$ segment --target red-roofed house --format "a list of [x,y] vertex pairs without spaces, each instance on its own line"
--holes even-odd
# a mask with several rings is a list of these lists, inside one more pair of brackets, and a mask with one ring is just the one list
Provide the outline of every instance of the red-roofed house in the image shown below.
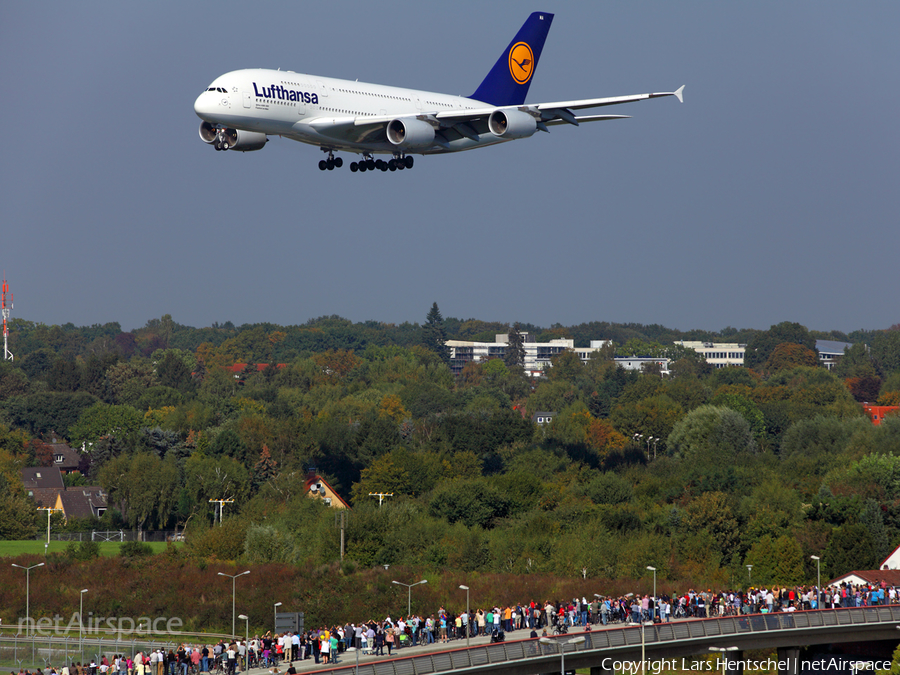
[[900,410],[900,406],[880,406],[864,403],[863,406],[865,412],[870,418],[874,425],[880,425],[886,415],[897,415]]
[[316,474],[315,468],[310,467],[308,471],[305,486],[307,494],[310,498],[321,499],[328,507],[339,509],[349,509],[350,507],[326,481]]

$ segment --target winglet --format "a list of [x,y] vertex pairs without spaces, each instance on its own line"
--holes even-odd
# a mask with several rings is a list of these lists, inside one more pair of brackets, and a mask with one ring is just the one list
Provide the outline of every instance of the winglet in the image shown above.
[[685,85],[683,85],[674,92],[674,96],[678,99],[680,103],[683,103],[683,92]]

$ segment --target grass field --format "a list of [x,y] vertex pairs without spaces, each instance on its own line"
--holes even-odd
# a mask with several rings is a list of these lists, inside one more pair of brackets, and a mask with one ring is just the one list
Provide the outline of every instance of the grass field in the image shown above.
[[[12,557],[25,554],[43,555],[45,551],[45,541],[0,541],[0,557]],[[101,555],[112,556],[119,554],[120,542],[98,542]],[[64,551],[68,542],[58,541],[51,541],[47,550],[52,553]],[[155,554],[166,550],[167,542],[149,542],[148,544]]]

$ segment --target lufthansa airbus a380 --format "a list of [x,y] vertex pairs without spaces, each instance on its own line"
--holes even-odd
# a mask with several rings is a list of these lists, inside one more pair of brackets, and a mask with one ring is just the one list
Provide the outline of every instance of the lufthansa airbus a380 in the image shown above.
[[[626,115],[578,114],[581,110],[668,96],[683,100],[683,87],[671,92],[529,104],[524,101],[554,15],[536,11],[528,19],[470,98],[268,69],[248,69],[229,72],[217,78],[195,101],[194,110],[202,120],[199,132],[202,140],[220,150],[254,151],[263,148],[270,136],[279,136],[321,147],[328,157],[318,163],[321,171],[342,167],[343,158],[334,156],[335,151],[361,154],[362,160],[350,164],[351,171],[379,170],[383,171],[413,168],[413,156],[463,151],[532,136],[537,130],[549,131],[549,126],[626,118]],[[391,155],[390,161],[373,158],[378,155]]]

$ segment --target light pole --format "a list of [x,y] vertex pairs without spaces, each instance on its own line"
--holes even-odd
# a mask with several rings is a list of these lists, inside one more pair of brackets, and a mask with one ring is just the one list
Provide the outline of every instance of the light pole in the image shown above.
[[748,570],[748,585],[751,579],[751,572],[753,565],[751,564],[747,564],[746,566]]
[[245,620],[246,624],[245,625],[245,654],[248,648],[249,642],[249,618],[246,614],[237,615],[239,619]]
[[820,586],[820,557],[815,555],[811,555],[811,559],[815,560],[817,564],[817,574],[816,597],[816,609],[820,608],[821,589]]
[[654,625],[652,621],[648,622],[642,621],[641,624],[641,671],[642,675],[645,675],[645,667],[646,663],[645,654],[645,628],[648,626],[652,627]]
[[407,617],[409,617],[411,609],[411,588],[414,586],[427,583],[426,579],[421,580],[412,584],[405,584],[401,582],[394,580],[391,582],[394,584],[403,586],[408,588],[408,606]]
[[278,603],[274,603],[273,618],[273,631],[277,632],[277,608],[283,604],[282,602],[276,602]]
[[657,610],[656,585],[656,576],[657,568],[648,565],[645,569],[653,571],[653,616],[651,616],[651,620],[655,617]]
[[356,675],[358,675],[359,671],[359,650],[355,647],[350,647],[345,650],[348,652],[355,652],[356,660],[356,666],[355,671]]
[[83,597],[84,593],[88,592],[88,589],[82,589],[80,592],[80,598],[79,621],[79,648],[80,654],[83,649]]
[[[26,570],[26,626],[30,628],[30,570],[46,565],[43,562],[29,567],[25,567],[15,564],[11,564],[14,567]],[[26,635],[29,633],[26,630]]]
[[550,645],[554,645],[557,647],[561,657],[561,675],[565,675],[564,654],[565,644],[571,644],[575,646],[574,648],[577,649],[577,645],[585,642],[586,638],[583,636],[579,636],[563,642],[554,640],[547,637],[542,637],[538,640],[541,644]]
[[226,577],[231,578],[233,583],[232,592],[232,637],[235,637],[235,590],[235,586],[236,578],[251,573],[248,569],[247,571],[240,573],[236,575],[229,575],[218,571],[218,575]]
[[466,591],[466,623],[465,627],[466,635],[466,647],[469,648],[469,643],[470,627],[469,623],[471,620],[469,605],[469,587],[465,585],[460,585],[459,588]]
[[722,671],[723,675],[726,675],[727,659],[724,653],[727,652],[738,651],[738,647],[734,646],[725,648],[718,647],[714,647],[714,646],[709,649],[714,652],[718,652],[722,653]]

